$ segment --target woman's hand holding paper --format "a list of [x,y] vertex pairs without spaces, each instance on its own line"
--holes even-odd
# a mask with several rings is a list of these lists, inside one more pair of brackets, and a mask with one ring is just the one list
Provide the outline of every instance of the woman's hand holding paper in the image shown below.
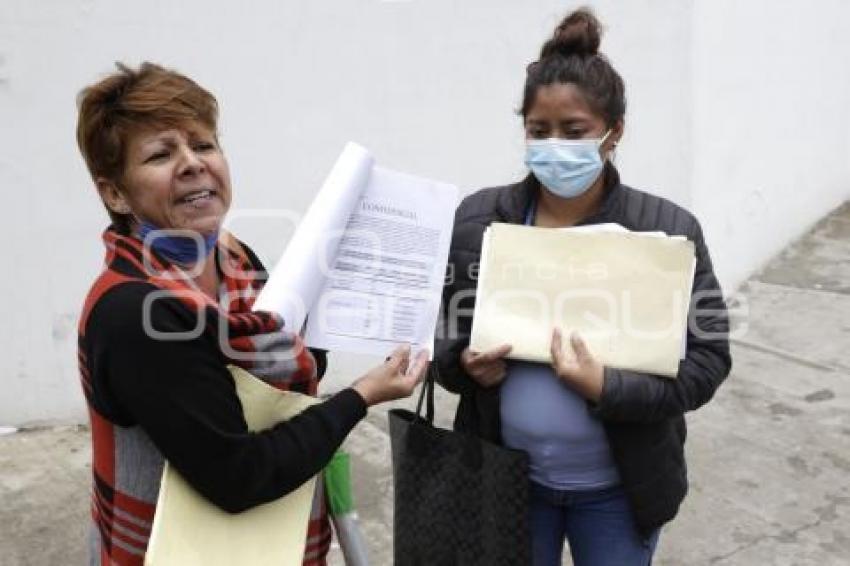
[[573,357],[568,356],[564,351],[562,343],[562,334],[560,329],[556,327],[553,332],[551,346],[552,366],[557,376],[584,398],[596,402],[600,399],[604,381],[604,366],[591,354],[582,338],[577,333],[573,333],[570,338],[570,344],[574,353]]
[[461,364],[465,372],[482,387],[491,387],[500,383],[506,376],[507,367],[503,358],[511,351],[512,345],[505,344],[493,349],[483,352],[475,352],[468,347],[464,349],[461,355]]
[[418,383],[424,378],[428,365],[428,350],[422,350],[418,353],[411,366],[410,353],[410,345],[398,346],[383,364],[372,369],[357,381],[353,387],[369,406],[410,396]]

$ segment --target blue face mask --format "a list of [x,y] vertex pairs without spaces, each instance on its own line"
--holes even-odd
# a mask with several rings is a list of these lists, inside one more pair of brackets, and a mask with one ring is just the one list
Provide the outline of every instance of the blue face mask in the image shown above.
[[586,192],[593,184],[602,172],[603,164],[599,149],[610,134],[610,129],[601,139],[589,139],[567,140],[556,138],[541,140],[527,140],[525,163],[542,185],[552,193],[563,198],[574,198]]
[[[139,237],[156,252],[172,262],[182,265],[196,264],[200,259],[206,257],[215,246],[218,240],[219,235],[218,231],[208,235],[199,234],[195,237],[188,235],[188,231],[170,230],[163,230],[148,222],[140,221]],[[161,234],[151,234],[160,230]]]

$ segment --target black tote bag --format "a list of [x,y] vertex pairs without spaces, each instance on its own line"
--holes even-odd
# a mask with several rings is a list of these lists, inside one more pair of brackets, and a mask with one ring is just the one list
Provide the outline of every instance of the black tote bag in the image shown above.
[[[531,563],[528,517],[528,455],[523,451],[508,449],[482,440],[474,436],[434,427],[434,380],[431,371],[423,386],[415,412],[396,408],[388,413],[394,478],[394,562],[396,566],[526,566]],[[425,418],[421,412],[424,397],[428,400]]]

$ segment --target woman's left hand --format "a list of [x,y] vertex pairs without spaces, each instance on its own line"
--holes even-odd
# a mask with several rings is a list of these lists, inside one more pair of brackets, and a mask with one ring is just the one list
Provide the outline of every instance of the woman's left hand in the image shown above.
[[570,343],[574,353],[574,358],[568,357],[563,350],[562,341],[562,332],[556,327],[553,332],[550,350],[552,359],[552,367],[558,377],[582,396],[591,401],[597,402],[601,396],[604,379],[604,367],[590,352],[582,338],[576,333],[571,334]]

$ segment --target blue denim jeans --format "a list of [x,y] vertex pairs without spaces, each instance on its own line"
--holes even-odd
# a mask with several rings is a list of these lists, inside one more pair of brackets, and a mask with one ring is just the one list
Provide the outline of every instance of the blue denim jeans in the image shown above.
[[569,544],[574,566],[647,566],[651,564],[659,534],[658,529],[647,539],[642,538],[637,531],[625,494],[619,486],[596,491],[560,491],[532,483],[530,490],[530,512],[533,566],[560,566],[565,539]]

